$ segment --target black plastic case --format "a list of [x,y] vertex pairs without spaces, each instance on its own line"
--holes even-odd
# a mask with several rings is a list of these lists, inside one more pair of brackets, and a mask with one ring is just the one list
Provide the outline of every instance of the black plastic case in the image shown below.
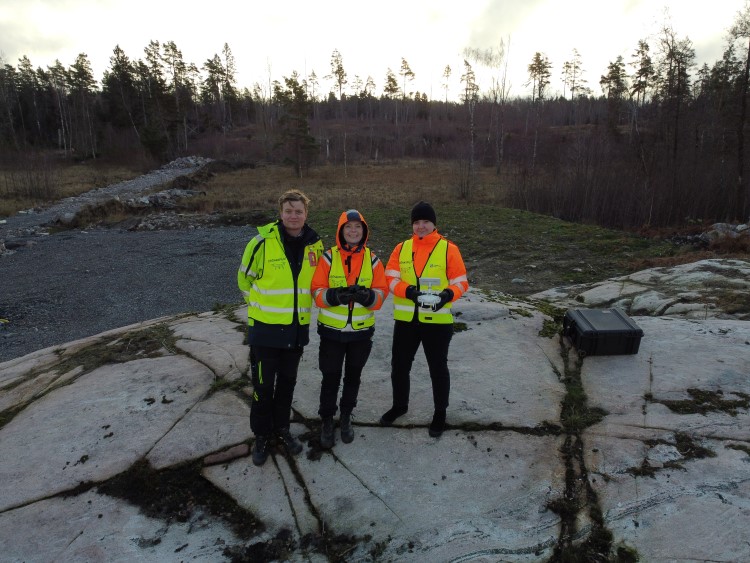
[[563,335],[569,338],[580,355],[613,355],[634,354],[638,352],[643,330],[621,310],[616,308],[608,309],[571,309],[566,312],[563,321]]

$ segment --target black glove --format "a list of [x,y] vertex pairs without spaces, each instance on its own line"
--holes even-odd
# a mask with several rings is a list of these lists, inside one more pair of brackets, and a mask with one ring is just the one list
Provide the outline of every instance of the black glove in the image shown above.
[[434,311],[438,311],[445,305],[453,299],[454,295],[453,291],[447,288],[442,290],[439,295],[440,299],[439,303],[435,304],[433,308]]
[[406,289],[405,296],[408,300],[409,299],[415,303],[418,303],[418,298],[421,293],[416,286],[411,285]]
[[372,289],[361,286],[354,286],[356,289],[353,294],[352,299],[357,303],[365,307],[371,306],[375,301],[376,297],[375,293]]
[[348,287],[327,288],[325,299],[329,305],[336,306],[348,303],[352,298],[352,290]]

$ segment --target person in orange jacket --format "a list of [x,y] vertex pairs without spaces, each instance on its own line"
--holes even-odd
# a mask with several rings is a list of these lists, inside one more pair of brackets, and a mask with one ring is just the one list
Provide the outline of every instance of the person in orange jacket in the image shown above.
[[380,425],[391,426],[396,419],[408,411],[411,365],[421,342],[423,347],[431,378],[435,413],[429,428],[429,436],[438,437],[444,432],[450,391],[450,376],[447,364],[448,350],[453,333],[452,305],[469,287],[465,266],[458,247],[439,234],[436,228],[436,213],[430,204],[420,200],[411,210],[413,237],[395,246],[386,268],[386,276],[389,288],[393,295],[395,320],[392,345],[391,378],[393,397],[392,407],[380,418]]
[[343,386],[340,403],[340,426],[341,440],[345,443],[353,442],[354,436],[351,421],[352,410],[356,407],[362,371],[370,355],[375,322],[374,311],[380,309],[388,293],[384,267],[381,261],[367,246],[369,231],[365,218],[354,209],[342,213],[338,222],[335,245],[324,253],[316,268],[311,284],[311,289],[316,305],[320,308],[318,316],[318,332],[320,336],[319,367],[322,373],[319,413],[322,420],[320,441],[323,448],[330,449],[335,443],[333,417],[336,413],[338,392],[343,373]]

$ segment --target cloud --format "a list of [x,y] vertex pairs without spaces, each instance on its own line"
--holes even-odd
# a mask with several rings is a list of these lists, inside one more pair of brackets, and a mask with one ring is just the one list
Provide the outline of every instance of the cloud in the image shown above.
[[501,39],[506,39],[516,29],[520,28],[537,9],[545,4],[547,0],[527,0],[523,2],[489,2],[484,10],[473,23],[469,39],[470,47],[482,49],[497,46]]

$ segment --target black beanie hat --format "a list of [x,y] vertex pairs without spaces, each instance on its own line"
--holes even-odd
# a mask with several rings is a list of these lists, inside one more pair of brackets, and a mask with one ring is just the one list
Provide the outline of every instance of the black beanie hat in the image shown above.
[[434,224],[436,224],[436,214],[433,208],[430,204],[423,201],[421,201],[414,205],[411,211],[411,220],[412,224],[418,220],[426,220],[430,221]]

